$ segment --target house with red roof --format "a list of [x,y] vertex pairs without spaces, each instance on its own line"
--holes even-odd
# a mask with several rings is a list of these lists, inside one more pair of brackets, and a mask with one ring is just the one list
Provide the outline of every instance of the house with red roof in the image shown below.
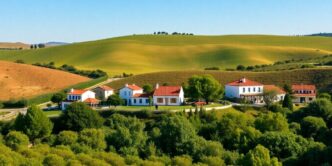
[[153,94],[153,101],[154,105],[163,106],[175,106],[182,105],[184,101],[184,92],[182,86],[159,86],[159,84],[157,84],[155,88],[155,90]]
[[257,104],[262,104],[264,103],[263,99],[263,95],[264,85],[258,82],[253,81],[246,78],[242,78],[238,80],[233,81],[225,85],[225,96],[228,98],[233,98],[244,99],[248,101],[250,101]]
[[316,86],[314,85],[310,85],[299,84],[295,85],[292,85],[293,95],[294,99],[293,100],[294,103],[308,103],[314,101],[316,98]]
[[113,88],[109,87],[110,86],[102,85],[104,86],[99,86],[93,89],[92,91],[95,92],[97,100],[98,99],[103,100],[107,100],[108,97],[114,94],[114,92]]
[[83,102],[92,107],[96,106],[98,105],[100,101],[97,98],[96,100],[95,93],[93,91],[87,90],[72,89],[67,93],[67,97],[65,101],[63,101],[61,106],[62,110],[64,110],[68,107],[67,106],[74,102]]
[[119,90],[119,92],[120,98],[121,98],[125,101],[125,105],[129,106],[130,105],[149,105],[150,103],[149,99],[149,95],[143,93],[143,88],[140,87],[134,84],[126,84],[124,87]]
[[275,85],[264,85],[264,92],[272,91],[276,92],[276,95],[274,101],[276,102],[284,100],[284,98],[286,94],[286,92],[281,88]]

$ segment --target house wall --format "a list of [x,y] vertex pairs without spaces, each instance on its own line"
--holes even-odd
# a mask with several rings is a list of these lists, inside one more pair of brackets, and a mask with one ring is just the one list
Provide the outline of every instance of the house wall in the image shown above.
[[78,101],[82,102],[88,98],[95,98],[95,93],[91,91],[86,91],[86,92],[80,95],[74,95],[68,94],[67,96],[67,100],[74,101]]
[[240,98],[242,94],[243,95],[247,95],[262,94],[263,92],[263,86],[232,86],[226,85],[225,90],[225,96],[229,98]]
[[[316,100],[316,97],[314,96],[297,96],[292,100],[294,104],[295,103],[308,103],[312,102]],[[301,97],[305,98],[303,99],[305,100],[301,101]]]
[[[131,105],[136,106],[146,106],[150,105],[149,98],[141,97],[137,98],[131,98]],[[135,101],[136,99],[136,103]]]
[[125,100],[127,104],[127,105],[131,105],[131,99],[133,95],[143,93],[143,90],[133,90],[127,87],[123,87],[125,88],[120,89],[119,94],[120,98]]
[[113,90],[105,90],[101,88],[97,87],[99,88],[95,88],[93,91],[95,92],[96,98],[100,99],[101,100],[106,100],[109,96],[113,95],[114,91],[113,93]]
[[[180,96],[153,96],[153,104],[156,105],[164,105],[175,106],[182,105],[184,101],[184,92],[182,88],[181,89],[179,95]],[[171,103],[171,99],[173,99],[171,98],[176,99],[176,102],[175,103]],[[162,98],[163,102],[159,103],[158,101],[158,98]]]
[[226,85],[225,90],[225,96],[229,98],[240,98],[239,91],[239,87],[237,86],[230,86]]

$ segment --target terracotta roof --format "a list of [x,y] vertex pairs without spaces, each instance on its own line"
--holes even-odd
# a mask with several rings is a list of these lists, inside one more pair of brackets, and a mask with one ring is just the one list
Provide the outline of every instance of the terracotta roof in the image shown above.
[[155,90],[153,96],[179,96],[179,92],[180,93],[182,87],[180,86],[161,86]]
[[141,94],[137,94],[133,95],[133,98],[147,98],[153,95],[150,94],[140,93]]
[[292,89],[293,91],[300,90],[316,90],[316,89],[315,85],[308,85],[300,84],[298,85],[292,85]]
[[129,88],[129,89],[136,90],[142,90],[142,88],[134,84],[129,85],[125,86]]
[[74,89],[71,91],[67,93],[70,95],[81,95],[87,91],[88,90],[78,90]]
[[307,94],[301,93],[297,94],[292,94],[296,97],[316,97],[316,93]]
[[104,85],[105,86],[100,86],[98,87],[106,91],[112,90],[114,89],[108,86]]
[[86,98],[88,99],[84,100],[85,103],[94,104],[99,104],[100,101],[98,99],[92,98]]
[[264,85],[264,91],[275,91],[279,94],[286,94],[286,92],[281,88],[277,86],[273,85]]
[[257,82],[244,78],[228,83],[227,85],[232,86],[262,86],[264,85],[258,82]]

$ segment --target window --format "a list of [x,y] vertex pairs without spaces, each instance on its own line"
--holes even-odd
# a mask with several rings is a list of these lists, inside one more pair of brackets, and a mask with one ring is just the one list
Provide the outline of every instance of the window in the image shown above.
[[177,98],[171,98],[170,101],[170,103],[177,103]]
[[146,103],[149,103],[149,99],[146,99]]
[[164,102],[163,98],[157,98],[157,103],[163,103]]
[[261,92],[261,88],[259,86],[258,91],[259,92]]
[[128,95],[127,94],[126,90],[125,92],[124,90],[124,96]]
[[81,98],[81,96],[79,96],[78,95],[77,100],[80,100]]
[[142,104],[142,99],[139,99],[139,103]]
[[251,92],[251,88],[248,88],[248,92],[250,93]]
[[253,88],[253,92],[256,92],[256,88]]
[[312,101],[313,99],[314,98],[309,98],[309,101]]
[[245,88],[243,88],[243,93],[245,93]]
[[134,99],[134,103],[136,103],[136,99]]

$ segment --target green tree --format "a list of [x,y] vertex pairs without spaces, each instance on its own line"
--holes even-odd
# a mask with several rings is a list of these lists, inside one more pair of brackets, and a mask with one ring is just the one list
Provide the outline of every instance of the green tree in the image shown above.
[[332,100],[330,99],[332,99],[330,94],[326,93],[320,93],[318,96],[318,98],[324,98],[330,101]]
[[97,112],[93,110],[84,103],[79,102],[75,102],[70,105],[67,108],[63,113],[60,118],[61,124],[64,129],[66,129],[76,131],[80,131],[86,128],[98,128],[102,127],[104,120]]
[[59,110],[61,106],[61,102],[65,100],[66,98],[66,94],[62,93],[56,93],[51,97],[51,101],[54,103],[57,103],[58,105]]
[[261,113],[255,120],[255,127],[262,132],[271,131],[289,131],[287,119],[281,114],[279,113],[273,113],[269,112],[267,113]]
[[98,150],[104,150],[106,147],[105,136],[103,131],[99,129],[84,129],[79,133],[78,142],[83,145],[90,147],[93,149]]
[[285,108],[287,108],[292,111],[293,111],[293,105],[292,98],[290,94],[286,94],[284,98],[282,106]]
[[123,100],[121,99],[119,95],[115,94],[114,94],[110,96],[109,96],[107,100],[108,101],[106,101],[109,106],[114,105],[112,106],[116,107],[123,104]]
[[247,69],[246,68],[244,65],[238,65],[236,69],[237,70],[243,71]]
[[304,112],[305,116],[313,116],[322,117],[326,123],[327,123],[328,127],[332,127],[332,105],[331,101],[328,100],[324,98],[322,99],[318,99],[315,101],[311,103],[305,108],[304,109],[303,114]]
[[16,131],[21,131],[27,135],[30,139],[30,140],[34,141],[35,139],[48,137],[51,133],[53,128],[53,124],[40,108],[36,106],[32,106],[30,107],[29,107],[26,114],[24,115],[20,114],[15,121],[14,127],[15,126]]
[[187,155],[182,155],[184,156],[175,156],[172,161],[172,165],[177,166],[191,166],[192,164],[192,159],[191,157]]
[[78,136],[78,134],[76,132],[72,131],[62,131],[57,135],[56,142],[57,144],[64,145],[72,145],[77,142]]
[[66,165],[66,163],[63,158],[57,155],[53,154],[50,154],[46,156],[43,161],[43,165],[46,166],[62,166]]
[[308,116],[304,118],[301,123],[301,128],[302,134],[303,136],[308,138],[312,137],[315,138],[324,132],[326,131],[324,130],[328,128],[327,127],[325,122],[322,118],[318,117]]
[[153,92],[153,86],[149,84],[147,84],[143,86],[143,89],[144,93],[148,93],[149,94]]
[[249,151],[244,158],[242,162],[243,165],[254,166],[281,166],[282,164],[278,162],[278,159],[273,157],[273,158],[270,157],[269,150],[263,146],[261,145],[257,145],[254,149]]
[[285,84],[283,87],[283,88],[286,92],[288,94],[293,94],[293,92],[292,88],[289,84]]
[[29,137],[24,134],[20,132],[16,131],[12,131],[8,133],[5,138],[5,142],[7,146],[15,150],[16,150],[23,146],[23,147],[27,147],[29,143]]
[[221,98],[223,93],[223,89],[220,84],[213,76],[209,75],[206,75],[202,76],[194,76],[188,79],[188,91],[192,99],[197,100],[204,99],[207,103],[207,104],[211,101],[213,101]]

